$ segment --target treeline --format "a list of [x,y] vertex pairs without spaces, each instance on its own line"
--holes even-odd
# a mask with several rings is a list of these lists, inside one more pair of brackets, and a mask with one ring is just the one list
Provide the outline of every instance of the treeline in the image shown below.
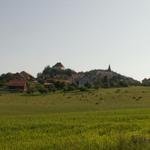
[[84,91],[90,88],[96,88],[94,89],[101,88],[124,87],[133,86],[142,86],[140,85],[146,86],[150,86],[150,79],[144,79],[141,83],[133,78],[127,77],[112,71],[110,66],[105,70],[93,70],[86,72],[76,72],[73,70],[69,69],[65,69],[65,68],[61,63],[57,63],[57,64],[51,67],[50,66],[46,66],[42,72],[38,73],[36,78],[29,74],[24,71],[19,73],[14,73],[16,74],[10,73],[2,74],[0,77],[0,89],[4,88],[7,89],[8,82],[12,80],[25,80],[26,82],[27,88],[26,92],[29,93],[33,93],[38,92],[42,93],[53,92],[59,90],[67,91],[78,90]]

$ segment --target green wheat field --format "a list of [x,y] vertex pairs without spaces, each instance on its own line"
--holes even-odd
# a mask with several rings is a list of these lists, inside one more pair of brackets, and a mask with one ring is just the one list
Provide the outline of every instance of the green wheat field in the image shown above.
[[119,88],[105,89],[91,90],[84,92],[77,91],[64,93],[65,92],[58,92],[45,95],[31,95],[11,93],[4,93],[0,94],[0,150],[150,150],[150,88],[146,87],[131,87],[127,88]]

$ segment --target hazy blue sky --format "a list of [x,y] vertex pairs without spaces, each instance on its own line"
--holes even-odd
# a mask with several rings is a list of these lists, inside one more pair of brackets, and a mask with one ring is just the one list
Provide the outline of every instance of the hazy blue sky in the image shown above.
[[0,0],[0,74],[9,71],[13,72],[25,70],[35,75],[47,65],[52,65],[58,61],[63,62],[66,67],[72,68],[78,71],[94,69],[103,69],[107,68],[108,64],[111,64],[113,70],[128,76],[130,76],[140,80],[146,77],[150,77],[150,0]]

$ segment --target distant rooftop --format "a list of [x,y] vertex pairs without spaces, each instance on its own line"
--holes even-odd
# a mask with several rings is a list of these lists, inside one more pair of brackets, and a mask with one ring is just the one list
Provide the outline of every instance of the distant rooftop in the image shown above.
[[25,80],[18,80],[17,79],[9,81],[8,86],[16,86],[20,87],[25,86],[26,82]]
[[60,62],[56,63],[53,67],[54,69],[58,69],[63,70],[65,69],[64,65]]

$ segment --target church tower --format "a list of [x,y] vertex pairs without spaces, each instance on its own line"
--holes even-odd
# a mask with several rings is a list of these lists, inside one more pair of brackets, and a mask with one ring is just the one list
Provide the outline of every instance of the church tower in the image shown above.
[[111,66],[109,64],[108,71],[109,72],[111,72]]

